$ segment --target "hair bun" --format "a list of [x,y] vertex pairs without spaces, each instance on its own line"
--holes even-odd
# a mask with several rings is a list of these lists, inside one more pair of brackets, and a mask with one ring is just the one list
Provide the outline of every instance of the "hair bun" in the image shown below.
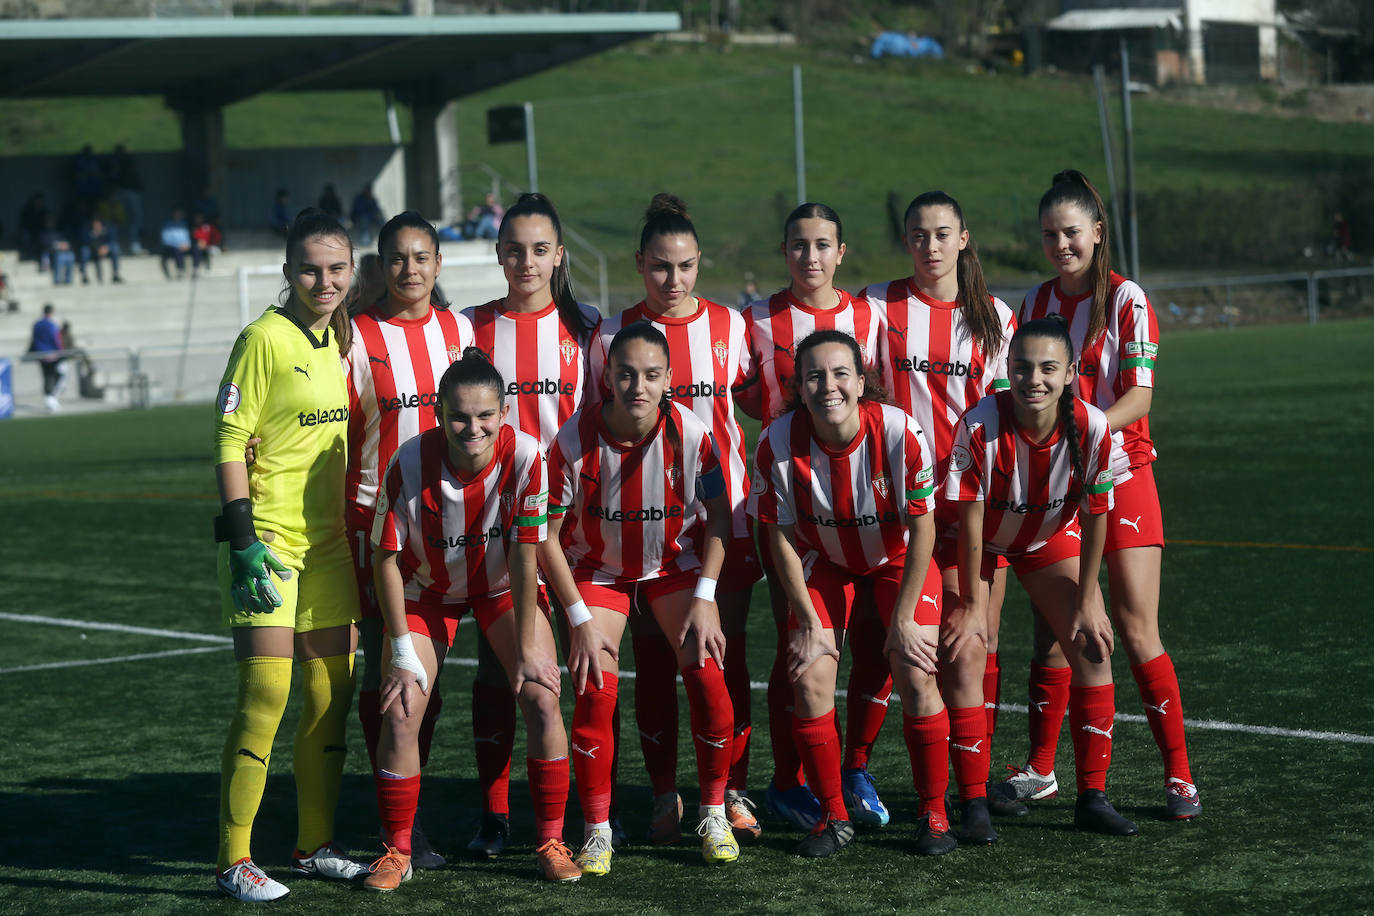
[[470,345],[464,349],[461,358],[462,360],[478,359],[490,363],[491,361],[486,352],[476,346]]
[[652,218],[659,215],[675,215],[686,219],[690,219],[687,206],[681,199],[671,193],[661,192],[653,197],[646,211],[646,219]]
[[1085,186],[1091,185],[1086,176],[1079,170],[1070,168],[1061,171],[1055,174],[1051,182],[1051,186],[1066,182],[1078,184]]

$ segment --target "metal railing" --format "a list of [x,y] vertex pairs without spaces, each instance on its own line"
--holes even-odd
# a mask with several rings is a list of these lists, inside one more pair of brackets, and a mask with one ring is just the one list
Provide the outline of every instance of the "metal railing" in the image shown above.
[[1142,284],[1162,321],[1196,325],[1233,325],[1243,323],[1269,323],[1304,319],[1315,324],[1324,316],[1352,317],[1374,314],[1374,285],[1363,281],[1374,276],[1374,267],[1353,267],[1254,275],[1238,275],[1187,280],[1148,282]]

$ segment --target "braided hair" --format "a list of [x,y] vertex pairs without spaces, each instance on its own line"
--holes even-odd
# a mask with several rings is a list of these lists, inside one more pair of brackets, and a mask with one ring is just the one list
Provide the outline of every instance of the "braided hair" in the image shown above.
[[1088,326],[1084,340],[1084,348],[1090,346],[1106,327],[1111,271],[1109,226],[1106,209],[1100,194],[1084,174],[1076,169],[1065,169],[1052,178],[1052,186],[1040,199],[1038,212],[1041,217],[1049,210],[1060,205],[1069,205],[1081,209],[1092,222],[1101,226],[1101,241],[1095,246],[1089,268],[1089,275],[1092,291],[1092,304]]
[[[1086,485],[1085,474],[1085,462],[1075,414],[1075,397],[1072,384],[1066,384],[1059,400],[1058,409],[1061,434],[1069,448],[1072,472],[1067,502],[1071,504],[1078,502]],[[1060,341],[1064,349],[1069,367],[1074,365],[1075,354],[1066,319],[1057,313],[1021,325],[1012,337],[1011,348],[1015,348],[1020,340],[1033,337]]]

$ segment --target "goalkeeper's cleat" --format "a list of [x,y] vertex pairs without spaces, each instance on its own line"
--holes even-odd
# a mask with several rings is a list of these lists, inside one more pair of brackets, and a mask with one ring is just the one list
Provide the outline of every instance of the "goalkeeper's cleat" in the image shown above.
[[761,828],[755,814],[756,806],[745,794],[739,791],[727,789],[725,795],[725,804],[726,816],[737,839],[757,839],[761,834]]
[[988,799],[980,796],[963,801],[960,806],[960,829],[957,836],[958,841],[970,845],[990,845],[997,841],[997,834],[991,820]]
[[865,767],[846,769],[842,774],[842,789],[844,803],[853,821],[861,825],[872,827],[879,827],[887,825],[890,818],[888,810],[878,795],[874,781]]
[[266,902],[279,899],[287,895],[289,890],[286,886],[270,878],[248,857],[244,857],[216,876],[216,885],[221,893],[236,900],[247,902]]
[[1019,801],[1041,800],[1057,796],[1058,788],[1056,777],[1052,769],[1048,774],[1040,774],[1032,765],[1028,764],[1024,767],[1007,766],[1013,773],[1001,783],[998,794],[999,798],[1008,798]]
[[367,867],[349,858],[344,850],[332,843],[326,843],[307,856],[297,850],[293,853],[291,871],[298,875],[348,881],[367,873]]
[[1139,832],[1136,824],[1118,813],[1110,803],[1102,790],[1090,789],[1079,794],[1075,807],[1075,826],[1081,830],[1116,836],[1134,836]]
[[446,859],[442,855],[435,851],[423,830],[418,825],[412,826],[411,841],[412,850],[411,855],[412,868],[426,870],[441,868],[446,864]]
[[550,838],[537,848],[537,866],[539,875],[542,879],[560,883],[569,883],[578,881],[582,875],[582,871],[573,860],[571,850],[557,838]]
[[683,803],[679,794],[673,792],[660,794],[654,798],[650,823],[647,834],[650,844],[661,846],[672,845],[680,841],[682,836],[681,821],[683,814]]
[[583,846],[575,860],[583,875],[597,877],[605,876],[610,873],[613,849],[609,830],[595,829],[587,833]]
[[1201,813],[1202,807],[1196,787],[1191,783],[1175,777],[1168,777],[1165,787],[1167,817],[1172,820],[1186,820],[1196,817]]
[[366,889],[376,891],[388,891],[393,890],[412,877],[413,871],[409,855],[401,853],[393,847],[386,847],[386,853],[370,866],[370,873],[362,884]]
[[735,861],[739,858],[739,846],[728,819],[717,809],[700,820],[696,832],[702,839],[702,858],[709,864],[722,864]]
[[493,858],[500,855],[505,850],[510,833],[509,815],[487,812],[482,817],[478,831],[466,848],[469,852],[480,858]]

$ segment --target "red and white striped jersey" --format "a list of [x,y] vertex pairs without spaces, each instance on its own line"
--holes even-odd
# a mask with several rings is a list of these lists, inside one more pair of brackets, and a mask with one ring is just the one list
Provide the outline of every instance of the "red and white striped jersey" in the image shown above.
[[349,505],[370,509],[375,505],[381,474],[400,445],[415,435],[437,426],[435,410],[438,383],[444,371],[473,341],[471,322],[456,311],[432,308],[425,318],[410,320],[385,317],[378,304],[352,318],[353,339],[348,358],[350,412],[348,434],[348,467],[345,493]]
[[[989,552],[1015,555],[1034,551],[1044,546],[1055,534],[1073,525],[1080,509],[1094,515],[1105,513],[1112,507],[1112,442],[1104,413],[1081,399],[1074,398],[1074,415],[1082,450],[1085,481],[1073,481],[1070,446],[1058,427],[1044,443],[1033,444],[1015,423],[1013,397],[1009,391],[985,397],[965,414],[957,427],[955,444],[949,459],[944,494],[951,501],[984,501],[983,539]],[[1081,492],[1080,499],[1070,502],[1071,489]]]
[[1007,352],[1017,322],[1009,307],[999,299],[992,299],[1002,330],[1002,342],[994,353],[987,353],[974,342],[958,303],[935,300],[918,291],[908,278],[871,286],[860,292],[880,315],[879,352],[883,382],[895,403],[913,416],[929,438],[937,470],[937,483],[943,479],[944,463],[952,448],[956,424],[962,413],[987,394],[1008,388]]
[[743,431],[734,415],[733,388],[741,384],[752,370],[751,355],[745,341],[744,320],[738,311],[698,297],[699,307],[693,315],[674,319],[652,314],[643,301],[622,313],[603,319],[591,348],[590,368],[598,388],[595,396],[589,391],[586,401],[589,405],[610,396],[603,380],[609,344],[620,329],[639,320],[650,321],[668,339],[673,400],[685,406],[706,424],[718,446],[733,515],[732,536],[738,538],[748,534],[744,510],[747,486]]
[[378,502],[371,538],[379,549],[397,551],[407,601],[453,604],[510,590],[507,540],[534,544],[546,539],[548,497],[545,460],[538,441],[505,425],[499,432],[491,461],[470,480],[464,480],[449,460],[447,440],[442,429],[434,428],[403,443],[389,466]]
[[[1084,346],[1092,305],[1092,291],[1076,296],[1062,295],[1058,278],[1046,282],[1028,292],[1021,306],[1020,320],[1024,322],[1059,313],[1067,320],[1071,339],[1078,354],[1076,389],[1078,395],[1103,411],[1109,408],[1131,387],[1153,387],[1153,371],[1158,352],[1159,330],[1157,317],[1140,285],[1113,272],[1110,276],[1110,290],[1104,331],[1089,347]],[[1147,414],[1115,434],[1132,469],[1152,462],[1158,457],[1151,440]]]
[[799,301],[789,289],[783,289],[766,300],[758,300],[743,311],[748,344],[755,375],[737,396],[741,406],[767,424],[783,411],[783,405],[788,395],[787,386],[795,371],[795,347],[807,336],[817,330],[837,329],[854,336],[860,347],[865,369],[875,369],[879,323],[868,298],[856,298],[840,289],[838,306],[831,310],[818,310]]
[[[472,322],[475,345],[485,353],[506,382],[506,404],[511,405],[507,420],[510,425],[534,437],[547,449],[561,425],[582,405],[588,380],[587,346],[592,336],[590,332],[576,333],[568,328],[554,302],[535,314],[505,311],[502,300],[494,300],[483,305],[467,308],[461,313]],[[600,321],[600,313],[588,305],[579,305],[590,328]]]
[[909,517],[934,511],[934,471],[925,435],[912,417],[893,406],[860,400],[861,431],[852,444],[838,451],[816,439],[811,415],[804,408],[785,413],[768,426],[757,447],[748,511],[761,523],[793,525],[797,541],[857,576],[905,558]]
[[657,425],[642,441],[629,446],[617,443],[605,424],[600,407],[589,407],[577,413],[559,431],[549,451],[549,514],[564,517],[559,539],[573,569],[588,573],[594,583],[611,584],[657,578],[675,572],[699,569],[707,515],[705,503],[698,496],[698,482],[720,467],[708,427],[685,407],[677,403],[662,411]]

